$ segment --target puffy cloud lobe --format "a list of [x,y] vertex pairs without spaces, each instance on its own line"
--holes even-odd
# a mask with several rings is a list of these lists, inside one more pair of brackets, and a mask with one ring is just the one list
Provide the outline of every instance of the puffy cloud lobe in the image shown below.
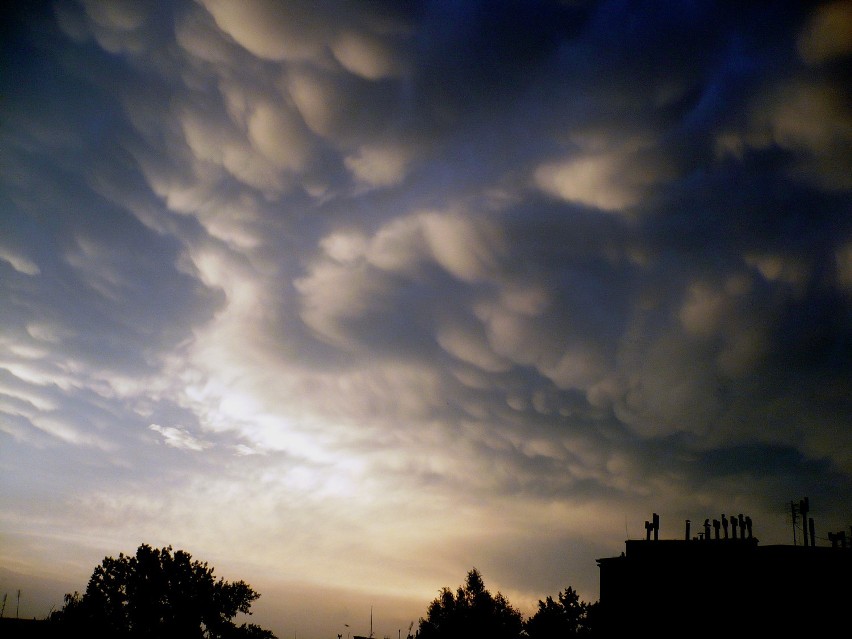
[[496,270],[503,253],[505,239],[498,228],[474,219],[470,220],[453,214],[447,215],[428,213],[420,217],[423,232],[432,256],[436,262],[454,276],[463,281],[474,282],[491,276]]
[[249,136],[256,148],[279,167],[299,172],[304,170],[310,154],[310,139],[304,134],[300,122],[285,110],[272,104],[267,103],[258,105],[252,114],[248,126]]
[[504,241],[498,229],[484,221],[465,218],[455,213],[423,212],[395,221],[378,231],[372,239],[356,234],[336,233],[322,240],[323,253],[305,276],[296,281],[296,286],[303,298],[303,319],[320,334],[337,341],[350,342],[343,334],[345,321],[373,315],[380,309],[397,312],[387,306],[395,291],[421,277],[415,272],[433,264],[463,283],[472,284],[494,278],[497,274]]
[[251,0],[238,6],[230,2],[219,0],[204,0],[203,5],[213,16],[220,29],[251,53],[262,58],[275,61],[308,59],[318,54],[329,35],[327,26],[321,15],[311,10],[310,3],[296,2],[283,3],[272,0]]
[[124,52],[137,54],[147,49],[151,44],[152,31],[148,23],[155,10],[155,4],[147,1],[135,2],[122,0],[112,3],[105,3],[98,0],[86,0],[79,3],[62,3],[57,5],[55,9],[59,24],[65,33],[76,39],[82,40],[90,36],[94,38],[101,47],[112,53]]
[[537,186],[549,193],[570,202],[575,202],[610,212],[624,211],[639,203],[647,187],[652,186],[655,180],[653,176],[648,174],[647,167],[635,167],[641,161],[636,159],[628,163],[617,154],[602,154],[598,155],[586,155],[560,162],[543,164],[535,170],[534,179]]
[[[279,547],[281,565],[298,555],[294,572],[324,570],[349,588],[363,587],[363,567],[379,564],[368,543],[391,531],[387,554],[428,557],[449,570],[466,569],[485,531],[490,558],[511,555],[529,531],[555,530],[553,557],[568,537],[607,553],[621,545],[622,512],[639,521],[660,504],[674,510],[742,498],[769,516],[791,486],[809,485],[815,500],[849,483],[848,374],[844,373],[852,273],[848,218],[849,111],[836,71],[849,52],[841,29],[849,3],[827,3],[765,15],[760,6],[693,3],[640,12],[617,3],[542,4],[466,2],[455,6],[206,1],[180,4],[62,3],[41,23],[55,39],[18,22],[16,46],[41,52],[20,61],[27,81],[3,84],[10,124],[0,134],[3,174],[0,279],[8,304],[0,305],[0,427],[10,446],[66,473],[83,507],[64,529],[92,530],[83,519],[101,517],[116,540],[170,533],[214,547],[224,537],[242,557],[259,563],[257,548]],[[416,590],[410,567],[393,557],[385,583]],[[343,576],[333,569],[355,544],[365,557]],[[181,511],[187,501],[200,505],[199,525]],[[249,543],[237,519],[257,531]]]
[[368,80],[378,80],[396,75],[401,71],[398,55],[378,38],[372,38],[365,35],[350,31],[341,33],[331,45],[332,52],[340,64],[349,71]]
[[408,161],[407,152],[403,148],[383,147],[361,147],[356,154],[345,158],[344,162],[346,166],[358,180],[372,187],[379,187],[390,186],[401,183],[405,176]]
[[845,191],[849,189],[849,160],[843,150],[852,138],[852,112],[829,85],[818,82],[808,82],[803,80],[776,87],[772,92],[756,100],[752,108],[751,126],[743,134],[722,133],[717,142],[720,151],[733,153],[740,157],[748,148],[765,149],[775,146],[789,151],[794,156],[788,172],[791,178],[814,184],[822,189]]
[[510,361],[494,353],[490,346],[484,338],[480,326],[475,326],[468,328],[458,325],[449,325],[439,330],[436,337],[438,344],[446,351],[461,361],[469,363],[479,369],[489,372],[499,372],[508,370],[511,366]]

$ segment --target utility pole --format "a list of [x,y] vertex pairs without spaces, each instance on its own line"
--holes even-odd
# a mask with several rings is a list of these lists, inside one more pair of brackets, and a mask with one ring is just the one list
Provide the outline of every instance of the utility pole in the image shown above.
[[17,620],[19,617],[19,607],[21,591],[19,588],[17,591],[16,617]]

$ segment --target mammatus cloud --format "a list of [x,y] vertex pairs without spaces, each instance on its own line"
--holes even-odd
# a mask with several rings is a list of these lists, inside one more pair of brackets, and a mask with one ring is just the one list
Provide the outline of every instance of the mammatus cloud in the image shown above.
[[535,184],[547,193],[565,200],[609,212],[629,212],[633,206],[640,203],[655,186],[665,178],[662,167],[654,168],[650,157],[640,149],[625,148],[612,151],[573,153],[570,159],[560,162],[546,163],[538,167],[534,173]]
[[358,180],[371,187],[385,187],[400,183],[404,179],[408,161],[406,149],[389,147],[365,147],[360,148],[356,154],[346,157],[344,161],[346,166]]
[[808,494],[827,530],[845,528],[852,461],[848,429],[852,229],[848,220],[852,121],[843,68],[850,55],[849,2],[765,6],[669,3],[650,8],[614,3],[329,3],[253,1],[100,2],[88,0],[16,8],[3,54],[2,103],[0,217],[0,467],[5,485],[0,521],[9,544],[0,559],[20,573],[43,574],[58,557],[74,557],[68,573],[83,580],[104,554],[132,551],[140,541],[189,547],[197,557],[232,567],[236,577],[292,592],[293,584],[366,598],[405,594],[415,619],[441,585],[453,586],[475,564],[494,588],[529,606],[569,585],[597,599],[596,557],[616,554],[652,511],[661,512],[677,537],[682,519],[736,510],[752,514],[762,543],[787,542],[786,506]]
[[376,35],[346,31],[339,34],[331,46],[332,51],[337,61],[348,71],[365,79],[376,81],[401,74],[404,69],[400,53],[392,48],[392,42],[382,38],[383,33]]
[[295,2],[284,5],[267,0],[254,0],[239,9],[228,2],[213,0],[201,3],[213,17],[221,31],[258,58],[274,61],[295,61],[312,58],[320,54],[323,46],[333,32],[327,21],[327,16],[312,10],[308,3]]

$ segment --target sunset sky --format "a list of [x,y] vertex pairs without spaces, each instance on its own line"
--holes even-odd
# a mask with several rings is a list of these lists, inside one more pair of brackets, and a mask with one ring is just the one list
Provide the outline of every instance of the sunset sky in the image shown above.
[[14,3],[2,11],[0,78],[0,590],[12,615],[20,588],[20,616],[42,617],[85,582],[103,557],[133,552],[141,543],[186,550],[228,580],[244,579],[261,593],[251,620],[286,638],[315,639],[368,633],[372,606],[376,636],[404,636],[443,586],[458,587],[473,566],[527,616],[539,600],[571,586],[588,602],[600,598],[597,558],[618,555],[656,511],[664,539],[725,513],[749,515],[761,544],[793,543],[790,502],[809,497],[819,546],[852,524],[852,96],[847,77],[852,49],[852,2],[394,1],[68,0]]

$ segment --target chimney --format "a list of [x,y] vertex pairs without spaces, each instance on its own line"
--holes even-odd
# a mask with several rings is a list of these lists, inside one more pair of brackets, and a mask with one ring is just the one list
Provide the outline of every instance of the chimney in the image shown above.
[[690,520],[686,518],[685,523],[685,540],[688,541],[690,540]]
[[651,530],[654,534],[654,540],[657,541],[658,539],[659,521],[659,517],[657,513],[653,513],[652,521],[650,522],[646,520],[645,522],[646,534],[646,540],[651,540]]
[[836,533],[828,533],[828,537],[832,544],[832,548],[846,548],[846,544],[845,531],[840,531]]

